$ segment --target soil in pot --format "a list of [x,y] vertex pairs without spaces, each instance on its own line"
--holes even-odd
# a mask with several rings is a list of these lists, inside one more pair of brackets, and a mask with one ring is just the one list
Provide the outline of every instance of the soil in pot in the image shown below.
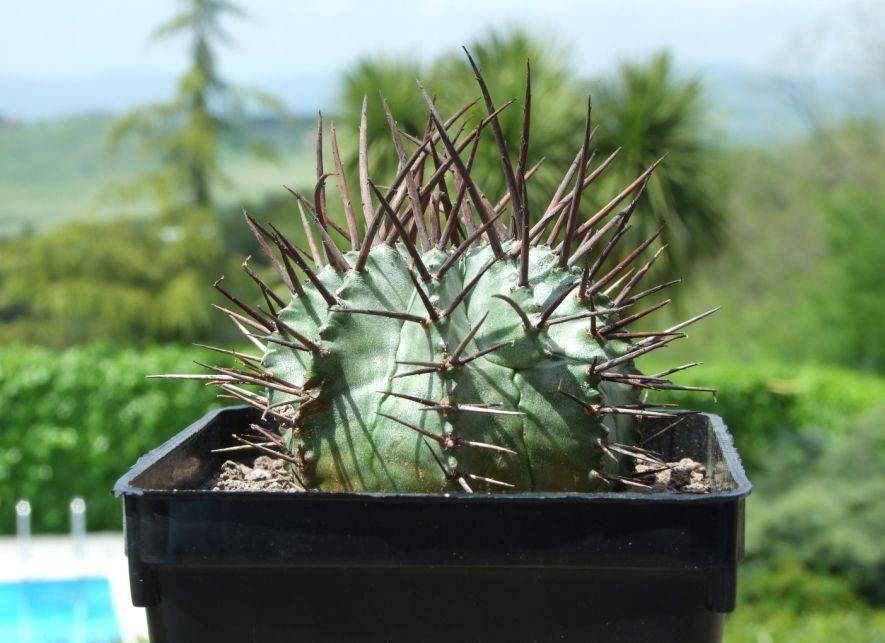
[[[217,491],[279,491],[290,492],[301,491],[284,460],[265,455],[237,460],[225,460],[218,471],[203,485],[202,489]],[[657,492],[676,491],[690,493],[709,493],[711,489],[704,465],[688,457],[668,463],[664,466],[637,462],[634,468],[635,476],[631,476],[631,482],[634,480],[643,486],[625,485],[613,491],[624,490]]]

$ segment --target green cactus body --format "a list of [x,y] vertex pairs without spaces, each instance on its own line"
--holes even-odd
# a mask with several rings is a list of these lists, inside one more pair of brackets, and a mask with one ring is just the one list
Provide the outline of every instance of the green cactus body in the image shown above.
[[[291,472],[305,490],[386,492],[589,491],[621,485],[652,488],[625,467],[634,458],[664,466],[655,455],[636,446],[637,421],[679,414],[646,403],[639,393],[679,388],[666,377],[696,362],[647,377],[635,370],[633,359],[683,336],[680,330],[709,312],[660,332],[630,332],[627,326],[665,305],[669,300],[635,311],[632,306],[676,282],[639,290],[638,286],[662,250],[636,268],[628,269],[657,238],[660,231],[626,253],[613,255],[657,162],[598,211],[579,222],[582,191],[612,162],[614,154],[591,171],[589,106],[583,146],[543,215],[532,224],[528,209],[525,152],[528,146],[530,90],[527,82],[520,159],[514,168],[496,120],[497,112],[478,69],[474,68],[490,115],[456,146],[448,132],[463,110],[444,123],[426,91],[432,126],[409,158],[404,151],[401,132],[383,100],[400,164],[397,177],[382,195],[361,161],[359,181],[365,231],[361,236],[333,134],[331,141],[346,228],[328,216],[322,158],[322,122],[318,127],[318,181],[312,202],[295,192],[310,252],[299,250],[275,228],[270,231],[246,214],[247,223],[291,296],[288,303],[244,263],[267,304],[256,309],[215,284],[243,313],[222,308],[263,355],[216,349],[237,359],[236,368],[209,366],[213,374],[160,376],[209,380],[226,394],[261,409],[268,423],[236,437],[247,448],[273,453],[291,463]],[[508,183],[508,194],[494,207],[474,181],[462,152],[491,123]],[[366,158],[365,105],[360,140],[360,159]],[[350,241],[351,251],[338,250],[341,240]],[[434,173],[423,171],[432,158]],[[509,210],[509,224],[500,219]]]
[[[295,422],[292,443],[303,459],[302,474],[309,487],[324,490],[432,492],[446,490],[463,477],[470,488],[487,488],[486,478],[508,483],[516,490],[592,490],[601,485],[593,470],[615,465],[599,445],[604,442],[632,443],[633,424],[628,416],[595,414],[557,392],[566,390],[591,405],[622,406],[640,401],[634,388],[626,384],[597,381],[587,374],[590,363],[622,356],[630,345],[621,341],[603,341],[589,336],[587,318],[527,330],[513,307],[493,295],[504,295],[519,303],[529,320],[535,322],[556,296],[580,282],[580,269],[558,267],[555,254],[544,245],[531,248],[528,287],[517,287],[517,260],[505,257],[497,261],[487,245],[468,250],[441,278],[421,284],[433,304],[442,310],[487,264],[492,263],[449,316],[432,321],[409,274],[409,257],[403,248],[381,245],[372,249],[364,272],[324,270],[317,275],[341,304],[331,307],[309,286],[279,314],[284,323],[318,344],[320,351],[303,351],[271,342],[263,364],[275,376],[304,388],[300,397],[272,390],[271,405],[291,401]],[[549,321],[591,311],[589,304],[569,293]],[[451,253],[433,249],[421,257],[430,272],[437,270]],[[407,312],[423,322],[344,311],[351,309]],[[594,308],[603,313],[610,304],[605,296],[595,295]],[[482,318],[486,318],[453,361],[456,350]],[[602,326],[616,317],[600,313],[596,322]],[[633,365],[628,361],[612,368],[627,374]],[[471,360],[477,353],[497,346],[494,350]],[[284,331],[277,339],[291,341]]]

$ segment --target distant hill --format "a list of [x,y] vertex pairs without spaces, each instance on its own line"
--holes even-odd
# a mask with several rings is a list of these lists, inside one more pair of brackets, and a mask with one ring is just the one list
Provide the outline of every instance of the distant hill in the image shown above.
[[[729,67],[710,67],[696,71],[706,88],[721,131],[732,143],[754,143],[792,139],[808,132],[807,114],[796,105],[797,89],[803,101],[811,105],[813,114],[825,123],[837,123],[849,117],[879,115],[885,107],[885,85],[872,87],[847,78],[816,79],[813,84],[770,74]],[[175,79],[156,76],[136,76],[119,74],[78,80],[24,79],[0,75],[0,114],[9,119],[29,122],[55,119],[88,112],[120,113],[138,105],[168,97],[174,90]],[[256,86],[277,96],[296,114],[313,115],[318,109],[331,114],[335,109],[340,80],[337,75],[309,76],[255,80]]]
[[[13,235],[51,225],[72,216],[105,217],[142,214],[137,206],[110,205],[96,201],[103,188],[144,168],[144,162],[130,148],[109,156],[103,143],[113,113],[163,97],[173,89],[172,81],[156,78],[106,77],[74,83],[63,81],[27,81],[0,77],[0,236]],[[819,82],[811,89],[774,76],[726,68],[710,68],[698,72],[705,86],[717,129],[725,144],[767,145],[805,136],[816,118],[822,126],[854,117],[878,117],[885,112],[885,87],[862,87],[845,79]],[[285,154],[278,164],[259,161],[232,143],[225,147],[222,161],[236,185],[220,194],[222,204],[242,204],[279,191],[281,184],[305,185],[315,175],[310,142],[316,108],[333,113],[337,88],[335,77],[279,79],[262,83],[262,88],[278,95],[297,113],[305,114],[299,127],[272,120],[253,120],[252,131],[279,145]],[[797,90],[804,107],[798,110]],[[80,116],[64,116],[77,111]]]
[[[174,78],[148,75],[112,74],[75,80],[57,79],[35,79],[0,75],[0,113],[11,119],[31,121],[56,119],[91,112],[122,113],[142,104],[166,99],[173,94],[176,82]],[[261,81],[258,87],[278,97],[295,113],[314,114],[318,108],[329,112],[334,106],[337,78],[323,76],[268,79]]]
[[[27,123],[8,120],[0,124],[0,237],[19,234],[51,225],[73,216],[94,218],[144,214],[138,206],[98,200],[102,190],[116,181],[130,177],[147,166],[131,145],[111,155],[105,148],[105,134],[113,117],[106,114],[89,114],[81,116]],[[257,134],[276,143],[282,153],[278,162],[256,160],[248,151],[233,144],[225,145],[223,152],[223,166],[235,184],[220,193],[222,204],[242,204],[279,190],[283,184],[301,185],[314,175],[312,155],[306,148],[307,137],[313,136],[306,125],[296,126],[264,120],[251,123],[251,129]]]
[[711,67],[698,72],[718,125],[729,141],[741,144],[754,144],[786,141],[808,135],[814,125],[826,126],[858,118],[882,118],[885,108],[885,84],[874,85],[850,78],[797,79],[727,67]]

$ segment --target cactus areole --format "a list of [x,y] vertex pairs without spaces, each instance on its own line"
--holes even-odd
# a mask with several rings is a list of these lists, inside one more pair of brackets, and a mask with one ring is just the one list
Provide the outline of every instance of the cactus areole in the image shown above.
[[[656,162],[597,211],[582,209],[582,194],[614,160],[614,155],[593,166],[589,102],[583,144],[544,212],[530,212],[527,198],[532,170],[526,168],[531,94],[527,78],[519,159],[511,160],[486,83],[473,65],[488,116],[466,135],[455,134],[463,109],[445,121],[420,84],[430,114],[423,139],[401,132],[382,97],[400,164],[395,181],[381,189],[373,183],[366,162],[366,101],[361,122],[358,179],[363,216],[357,220],[332,127],[330,142],[345,222],[334,221],[327,209],[321,119],[317,136],[318,182],[311,200],[294,191],[308,248],[298,247],[273,226],[266,227],[246,214],[246,221],[290,294],[282,298],[246,265],[266,303],[253,307],[215,283],[234,306],[221,308],[261,352],[260,356],[219,349],[238,360],[233,367],[209,366],[210,374],[170,376],[203,378],[217,385],[224,393],[261,409],[277,430],[256,426],[237,438],[243,445],[286,459],[299,486],[309,491],[434,492],[585,491],[643,486],[631,473],[634,460],[664,463],[636,443],[637,422],[671,415],[677,431],[680,413],[647,402],[649,392],[678,388],[667,376],[692,364],[645,376],[634,367],[634,359],[684,336],[680,329],[709,312],[659,332],[632,332],[629,327],[668,302],[650,305],[647,298],[673,283],[651,286],[641,283],[661,251],[650,250],[660,231],[634,248],[618,248]],[[495,206],[470,174],[476,140],[489,132],[497,143],[507,191]]]

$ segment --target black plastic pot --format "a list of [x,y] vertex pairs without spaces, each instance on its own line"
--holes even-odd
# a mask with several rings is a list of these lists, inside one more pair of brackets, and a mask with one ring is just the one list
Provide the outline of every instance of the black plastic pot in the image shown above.
[[[213,412],[145,456],[116,484],[114,492],[124,497],[127,547],[133,604],[146,607],[151,641],[217,642],[322,641],[558,641],[715,643],[722,640],[724,614],[734,609],[737,565],[743,554],[744,499],[751,489],[724,423],[714,415],[697,415],[657,439],[651,446],[671,457],[690,457],[705,463],[715,492],[709,494],[661,493],[442,495],[248,492],[213,492],[196,490],[221,459],[209,451],[232,444],[231,434],[257,419],[251,408],[232,408]],[[650,436],[657,425],[647,424]]]

